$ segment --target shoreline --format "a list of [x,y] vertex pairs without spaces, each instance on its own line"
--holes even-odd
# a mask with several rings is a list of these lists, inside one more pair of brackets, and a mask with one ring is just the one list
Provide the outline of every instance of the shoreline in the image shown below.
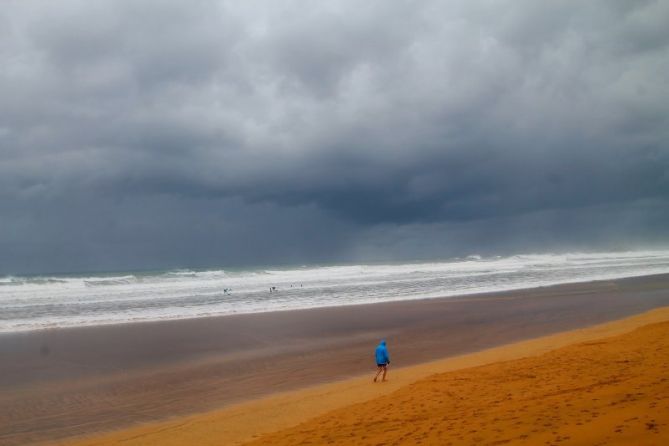
[[151,322],[16,333],[0,337],[0,354],[6,359],[0,366],[0,441],[9,445],[35,443],[98,433],[214,410],[282,392],[344,380],[370,371],[370,352],[381,337],[388,338],[393,364],[414,365],[569,330],[598,324],[669,305],[669,274],[562,285],[455,298],[430,299],[184,320]]

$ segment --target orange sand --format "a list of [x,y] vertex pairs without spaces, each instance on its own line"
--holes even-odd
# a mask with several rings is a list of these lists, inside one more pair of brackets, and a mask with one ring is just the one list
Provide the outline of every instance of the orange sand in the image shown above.
[[337,444],[344,445],[439,444],[581,444],[586,445],[607,444],[669,444],[669,307],[619,321],[541,338],[408,368],[390,371],[391,382],[372,385],[370,376],[278,395],[212,412],[133,428],[65,444],[76,445],[236,445],[258,439],[250,444],[262,445]]

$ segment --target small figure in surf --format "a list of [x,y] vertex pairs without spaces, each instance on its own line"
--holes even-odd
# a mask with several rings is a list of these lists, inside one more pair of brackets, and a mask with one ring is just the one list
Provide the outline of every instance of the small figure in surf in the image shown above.
[[381,340],[380,344],[376,347],[375,354],[376,363],[378,369],[373,381],[376,382],[380,374],[383,372],[382,381],[386,381],[387,367],[390,363],[389,355],[387,349],[385,340]]

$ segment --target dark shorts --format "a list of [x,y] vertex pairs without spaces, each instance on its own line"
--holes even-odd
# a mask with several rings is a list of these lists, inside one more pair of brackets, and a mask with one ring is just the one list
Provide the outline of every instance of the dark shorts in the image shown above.
[[380,367],[386,367],[387,365],[387,363],[379,364],[377,362],[377,366]]

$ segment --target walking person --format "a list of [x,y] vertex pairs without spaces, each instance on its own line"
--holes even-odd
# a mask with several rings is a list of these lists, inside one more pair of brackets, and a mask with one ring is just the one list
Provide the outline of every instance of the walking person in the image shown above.
[[387,367],[390,363],[389,355],[387,349],[385,340],[381,340],[380,344],[376,347],[375,354],[376,363],[378,367],[376,375],[373,381],[376,382],[380,374],[383,372],[382,381],[386,381]]

